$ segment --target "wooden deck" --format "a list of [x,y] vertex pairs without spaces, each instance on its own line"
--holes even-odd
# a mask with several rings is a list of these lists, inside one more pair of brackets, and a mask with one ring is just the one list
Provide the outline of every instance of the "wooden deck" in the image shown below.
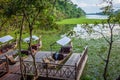
[[[8,73],[11,72],[11,70],[14,70],[10,68],[15,68],[15,65],[14,66],[8,65],[7,61],[5,59],[7,58],[5,56],[7,54],[7,55],[15,55],[17,53],[17,50],[14,50],[14,49],[9,49],[7,52],[0,54],[0,59],[1,61],[4,60],[4,62],[1,62],[1,64],[0,64],[0,71],[1,73],[0,74],[1,76],[0,76],[0,80],[13,80],[12,78],[9,78],[15,75],[13,74]],[[5,74],[3,74],[4,72]],[[17,80],[16,78],[15,78]],[[3,75],[2,74],[3,74]],[[8,76],[8,77],[7,77]]]
[[[55,79],[70,80],[79,80],[80,77],[82,73],[87,60],[87,49],[84,50],[82,54],[78,53],[73,53],[67,61],[63,64],[47,63],[47,64],[51,64],[55,66],[59,66],[61,68],[57,69],[59,68],[51,68],[53,69],[46,67],[48,68],[43,68],[43,64],[46,64],[41,61],[43,60],[41,59],[51,56],[51,52],[41,51],[37,52],[35,56],[36,58],[36,62],[38,73],[40,77],[51,78],[51,79],[52,80],[52,78]],[[9,65],[9,72],[7,74],[0,78],[0,80],[19,80],[21,76],[20,75],[20,69],[19,62],[14,65]],[[27,57],[29,58],[26,58],[24,62],[26,67],[27,72],[25,72],[29,75],[30,73],[30,75],[34,75],[34,69],[33,69],[34,67],[32,61],[33,61],[31,56]]]

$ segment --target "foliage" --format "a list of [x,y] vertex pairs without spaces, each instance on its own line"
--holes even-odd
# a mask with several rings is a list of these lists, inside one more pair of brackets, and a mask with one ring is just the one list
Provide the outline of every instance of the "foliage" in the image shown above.
[[[70,1],[59,0],[55,0],[57,2],[54,3],[54,1],[42,0],[39,1],[39,0],[36,1],[32,0],[31,1],[27,0],[26,1],[22,0],[1,0],[0,5],[0,15],[1,13],[0,18],[1,18],[0,21],[1,26],[0,27],[1,29],[0,30],[5,30],[8,25],[11,27],[13,27],[14,30],[20,26],[18,26],[16,27],[15,23],[20,23],[21,16],[24,14],[22,14],[22,10],[24,10],[24,9],[29,12],[25,13],[32,17],[34,15],[36,14],[36,11],[35,10],[40,9],[43,11],[40,11],[40,15],[37,17],[37,21],[35,21],[35,25],[33,26],[38,27],[39,27],[39,29],[51,30],[52,29],[59,29],[59,27],[54,23],[55,21],[56,20],[64,18],[79,17],[84,16],[85,14],[85,13],[82,9],[77,7],[78,6],[74,4]],[[33,10],[35,11],[30,10],[35,7],[36,7],[38,8],[36,9]],[[11,16],[11,14],[13,14],[17,16],[17,19],[15,16]],[[26,25],[28,24],[24,23],[25,26],[28,26]],[[9,17],[13,17],[9,19],[8,19]],[[56,4],[54,6],[53,3]],[[30,21],[32,21],[32,18],[31,19]],[[37,4],[34,3],[37,2]],[[26,4],[25,6],[23,5]]]
[[[0,14],[1,20],[0,18],[1,22],[0,20],[1,23],[0,23],[2,27],[1,29],[6,29],[3,23],[4,23],[4,21],[7,26],[10,25],[12,25],[10,26],[15,28],[15,29],[19,27],[14,26],[16,22],[18,25],[18,21],[20,24],[20,19],[23,17],[20,17],[24,14],[23,13],[24,10],[28,12],[25,13],[30,17],[31,17],[30,21],[32,21],[32,17],[38,13],[35,11],[40,10],[40,14],[37,18],[35,22],[35,26],[34,24],[35,27],[40,27],[40,29],[47,29],[45,30],[54,29],[52,28],[56,29],[59,27],[54,23],[54,19],[53,15],[50,15],[52,7],[51,1],[45,0],[35,0],[37,1],[33,0],[29,1],[30,0],[10,0],[9,2],[9,0],[3,3],[1,0],[0,5],[1,9],[0,10]],[[26,26],[28,26],[28,24],[26,23],[23,24]],[[9,21],[7,25],[6,22],[8,21]],[[16,16],[18,17],[15,17]],[[9,18],[11,19],[8,19]]]
[[[114,13],[113,8],[113,0],[102,0],[107,3],[108,3],[108,5],[102,8],[104,13],[109,15],[109,17],[107,21],[108,26],[110,31],[109,30],[110,36],[110,38],[108,39],[105,37],[103,33],[101,33],[106,41],[109,45],[108,44],[108,49],[107,53],[106,58],[103,59],[102,57],[103,61],[104,59],[105,65],[103,75],[104,80],[107,80],[108,76],[108,71],[109,65],[108,65],[110,62],[111,58],[110,57],[112,50],[114,40],[113,33],[114,33],[113,30],[115,26],[115,24],[119,24],[119,19],[117,17],[119,17],[119,16],[118,14],[116,18],[116,14],[115,16],[114,14],[113,11]],[[104,24],[103,25],[105,28]],[[112,23],[112,24],[111,25],[111,23]]]
[[54,15],[55,13],[58,21],[61,17],[66,18],[78,18],[82,16],[85,16],[85,12],[79,7],[75,4],[72,4],[74,3],[70,0],[65,0],[67,1],[63,0],[56,0],[55,9]]

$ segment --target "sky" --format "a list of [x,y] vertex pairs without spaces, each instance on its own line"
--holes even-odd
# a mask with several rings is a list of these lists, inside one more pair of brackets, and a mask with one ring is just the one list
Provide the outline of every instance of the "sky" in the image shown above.
[[[80,7],[87,13],[94,13],[101,12],[100,8],[105,6],[108,4],[102,1],[104,0],[71,0],[73,3],[78,5],[78,7]],[[114,10],[120,9],[120,0],[113,0],[113,4]]]

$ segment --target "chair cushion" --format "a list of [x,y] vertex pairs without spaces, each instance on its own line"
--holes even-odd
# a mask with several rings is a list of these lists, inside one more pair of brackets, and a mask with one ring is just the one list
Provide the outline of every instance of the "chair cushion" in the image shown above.
[[54,60],[63,60],[64,58],[63,54],[54,53],[52,57]]

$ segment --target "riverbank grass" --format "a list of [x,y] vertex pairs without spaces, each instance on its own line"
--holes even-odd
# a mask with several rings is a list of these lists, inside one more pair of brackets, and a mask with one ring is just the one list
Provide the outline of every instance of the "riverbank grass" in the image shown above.
[[59,21],[55,22],[58,24],[87,24],[85,23],[91,24],[98,23],[98,24],[103,22],[106,23],[106,19],[88,19],[83,17],[81,18],[76,18],[66,19]]

